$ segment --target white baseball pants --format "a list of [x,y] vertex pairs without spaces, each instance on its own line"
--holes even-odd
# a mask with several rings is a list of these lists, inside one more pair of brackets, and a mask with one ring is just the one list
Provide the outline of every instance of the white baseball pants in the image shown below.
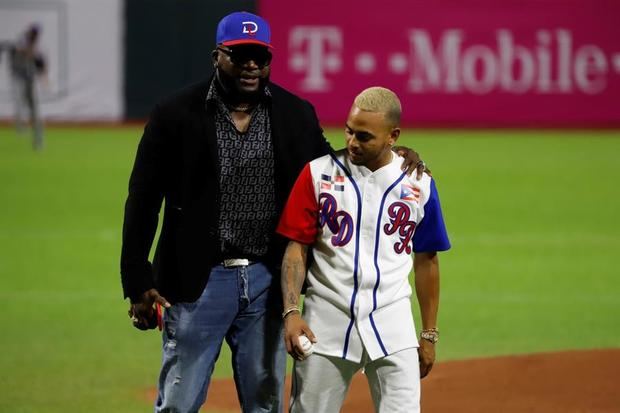
[[353,376],[359,369],[363,368],[368,381],[376,412],[391,413],[420,413],[420,383],[419,362],[417,348],[410,348],[373,361],[368,360],[366,353],[359,364],[337,357],[314,354],[305,360],[294,364],[292,391],[290,405],[290,413],[335,413],[340,411],[350,385]]

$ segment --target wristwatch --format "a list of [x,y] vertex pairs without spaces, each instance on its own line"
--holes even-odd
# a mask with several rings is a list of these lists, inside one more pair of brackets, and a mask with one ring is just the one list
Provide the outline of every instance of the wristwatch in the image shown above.
[[432,343],[433,344],[437,343],[439,340],[439,332],[437,329],[433,328],[433,329],[422,330],[420,334],[420,338],[428,341]]

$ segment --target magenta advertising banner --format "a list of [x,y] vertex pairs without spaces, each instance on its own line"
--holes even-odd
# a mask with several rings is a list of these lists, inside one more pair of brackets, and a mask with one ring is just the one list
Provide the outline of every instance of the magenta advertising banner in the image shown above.
[[271,23],[274,49],[271,79],[313,102],[324,125],[343,125],[354,95],[366,87],[379,85],[393,89],[402,99],[405,126],[578,127],[620,127],[620,1],[614,0],[379,0],[375,1],[335,0],[291,1],[259,0],[259,12]]

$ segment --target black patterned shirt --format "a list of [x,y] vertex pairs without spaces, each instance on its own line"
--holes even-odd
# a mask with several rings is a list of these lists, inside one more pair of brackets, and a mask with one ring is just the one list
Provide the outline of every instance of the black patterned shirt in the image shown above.
[[[219,196],[220,204],[218,226],[221,253],[224,258],[259,258],[265,255],[277,221],[275,201],[274,159],[268,103],[263,101],[253,110],[247,132],[239,132],[236,128],[233,120],[216,87],[214,78],[207,96],[207,101],[213,100],[216,104],[217,110],[215,114],[220,176],[220,191]],[[266,99],[271,99],[267,86],[265,92]]]

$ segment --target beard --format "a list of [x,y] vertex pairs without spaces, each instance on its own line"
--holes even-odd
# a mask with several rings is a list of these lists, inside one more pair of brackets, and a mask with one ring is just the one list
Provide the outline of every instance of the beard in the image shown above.
[[223,94],[223,98],[228,102],[233,103],[251,103],[259,101],[265,95],[265,87],[269,81],[269,73],[264,77],[258,77],[258,85],[255,90],[244,88],[241,83],[239,77],[232,76],[217,67],[216,72],[216,78]]
[[349,161],[355,165],[365,165],[365,164],[367,160],[363,155],[354,155],[350,153],[348,154],[349,160]]

